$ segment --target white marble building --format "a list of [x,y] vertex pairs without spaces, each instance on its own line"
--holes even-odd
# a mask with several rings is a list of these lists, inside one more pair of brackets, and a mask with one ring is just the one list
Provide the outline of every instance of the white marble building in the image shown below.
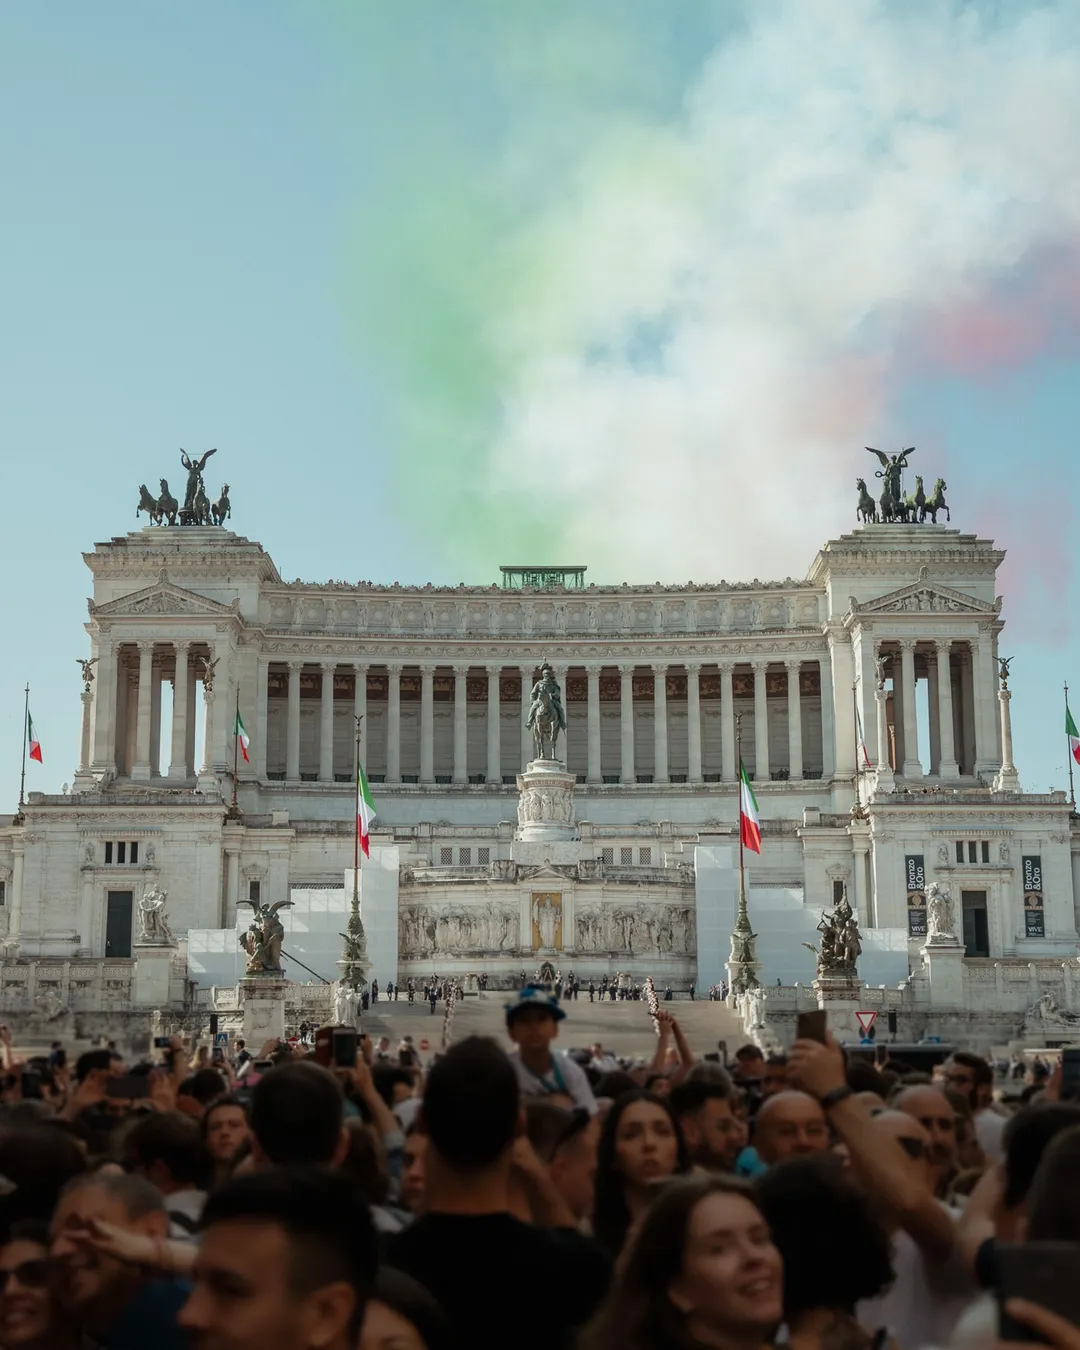
[[[83,697],[83,731],[72,795],[31,794],[22,820],[0,819],[0,922],[6,942],[0,996],[26,985],[27,961],[63,970],[62,993],[81,962],[131,963],[134,905],[151,883],[168,890],[171,929],[187,946],[192,978],[221,981],[235,965],[232,933],[246,925],[241,901],[329,893],[348,905],[342,877],[353,861],[354,715],[363,715],[363,755],[379,814],[372,840],[398,927],[378,979],[479,969],[507,977],[546,958],[586,976],[632,969],[681,986],[720,980],[734,904],[737,720],[763,818],[763,854],[748,859],[749,903],[768,984],[812,978],[808,940],[822,911],[846,885],[865,933],[867,979],[894,984],[918,961],[925,934],[921,890],[935,878],[953,893],[968,959],[1059,959],[1076,954],[1079,841],[1063,794],[1021,794],[1003,731],[995,660],[1003,619],[994,579],[1003,555],[992,543],[944,526],[873,525],[825,544],[803,580],[681,586],[585,586],[581,569],[553,570],[484,587],[285,582],[262,546],[219,527],[149,528],[100,544],[84,556],[93,578],[87,630],[96,679]],[[548,845],[516,839],[519,771],[533,754],[522,703],[544,658],[563,686],[568,729],[561,755],[574,778],[572,838]],[[317,942],[297,903],[286,949],[331,978],[337,919]],[[234,717],[236,702],[251,738],[250,763],[239,762],[236,815],[231,814]],[[545,944],[534,915],[538,896],[559,910],[554,944]],[[857,775],[857,724],[864,728],[870,767]]]

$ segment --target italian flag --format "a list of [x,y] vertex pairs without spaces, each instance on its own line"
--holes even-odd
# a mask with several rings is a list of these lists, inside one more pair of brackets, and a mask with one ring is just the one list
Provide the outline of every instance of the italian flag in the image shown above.
[[27,725],[28,751],[30,759],[43,763],[42,751],[40,742],[35,733],[33,722],[28,709],[27,710]]
[[238,743],[239,750],[245,763],[249,762],[248,748],[250,744],[250,738],[245,729],[241,718],[239,708],[237,703],[235,719],[235,724],[234,733]]
[[357,791],[358,804],[357,813],[357,823],[360,845],[365,857],[370,857],[369,844],[369,832],[371,822],[375,819],[376,811],[368,782],[362,766],[358,764]]
[[742,846],[760,854],[761,850],[761,840],[760,821],[756,799],[744,764],[740,759],[740,837]]
[[1080,765],[1080,735],[1078,735],[1077,728],[1066,702],[1066,732],[1069,743],[1070,752],[1074,760]]

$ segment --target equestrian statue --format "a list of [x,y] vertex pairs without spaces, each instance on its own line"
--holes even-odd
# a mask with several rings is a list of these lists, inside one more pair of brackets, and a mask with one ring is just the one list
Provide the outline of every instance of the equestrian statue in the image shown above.
[[532,730],[536,759],[557,759],[557,742],[559,731],[566,731],[566,721],[562,703],[561,691],[550,666],[546,662],[541,666],[540,677],[533,686],[527,724]]
[[944,494],[948,486],[943,478],[937,478],[932,495],[925,494],[922,475],[915,475],[916,492],[904,495],[902,473],[916,447],[909,447],[893,455],[870,447],[864,447],[879,459],[883,469],[875,471],[875,476],[883,481],[880,500],[876,503],[867,488],[864,478],[858,477],[855,484],[859,494],[856,510],[857,521],[862,524],[906,524],[925,523],[928,517],[936,525],[939,512],[944,512],[947,520],[952,520]]

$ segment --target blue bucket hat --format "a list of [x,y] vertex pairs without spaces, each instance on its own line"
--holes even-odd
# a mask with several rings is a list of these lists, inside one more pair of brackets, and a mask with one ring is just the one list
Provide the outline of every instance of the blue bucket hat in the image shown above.
[[506,1020],[509,1025],[518,1012],[526,1008],[537,1007],[544,1009],[558,1022],[565,1019],[566,1013],[553,996],[537,986],[528,985],[521,989],[516,999],[506,1004]]

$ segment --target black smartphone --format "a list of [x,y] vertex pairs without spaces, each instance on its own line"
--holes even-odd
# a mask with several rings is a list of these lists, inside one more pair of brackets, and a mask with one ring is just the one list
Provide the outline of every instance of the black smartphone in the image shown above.
[[136,1075],[110,1076],[106,1082],[106,1097],[133,1101],[145,1099],[149,1096],[149,1085],[147,1076],[142,1074]]
[[42,1095],[42,1076],[40,1072],[33,1070],[24,1070],[21,1075],[21,1093],[23,1100],[40,1099]]
[[215,1044],[212,1050],[212,1060],[215,1062],[223,1062],[225,1058],[224,1048]]
[[167,1036],[155,1036],[153,1042],[154,1049],[168,1049],[170,1045],[170,1038]]
[[827,1016],[825,1009],[798,1013],[796,1025],[796,1039],[805,1039],[815,1041],[822,1044],[826,1044]]
[[253,1061],[252,1066],[252,1072],[259,1073],[266,1073],[274,1067],[274,1062],[270,1059],[258,1059]]
[[1062,1076],[1061,1093],[1061,1101],[1073,1100],[1080,1096],[1080,1047],[1065,1047],[1061,1053]]
[[333,1029],[332,1046],[332,1062],[335,1067],[354,1068],[356,1064],[358,1043],[358,1034],[353,1028],[340,1028]]
[[1080,1325],[1080,1243],[1036,1241],[1022,1244],[996,1244],[998,1270],[999,1336],[1002,1341],[1039,1342],[1045,1340],[1030,1328],[1010,1317],[1004,1310],[1005,1301],[1014,1298],[1025,1299],[1061,1316],[1074,1325]]

